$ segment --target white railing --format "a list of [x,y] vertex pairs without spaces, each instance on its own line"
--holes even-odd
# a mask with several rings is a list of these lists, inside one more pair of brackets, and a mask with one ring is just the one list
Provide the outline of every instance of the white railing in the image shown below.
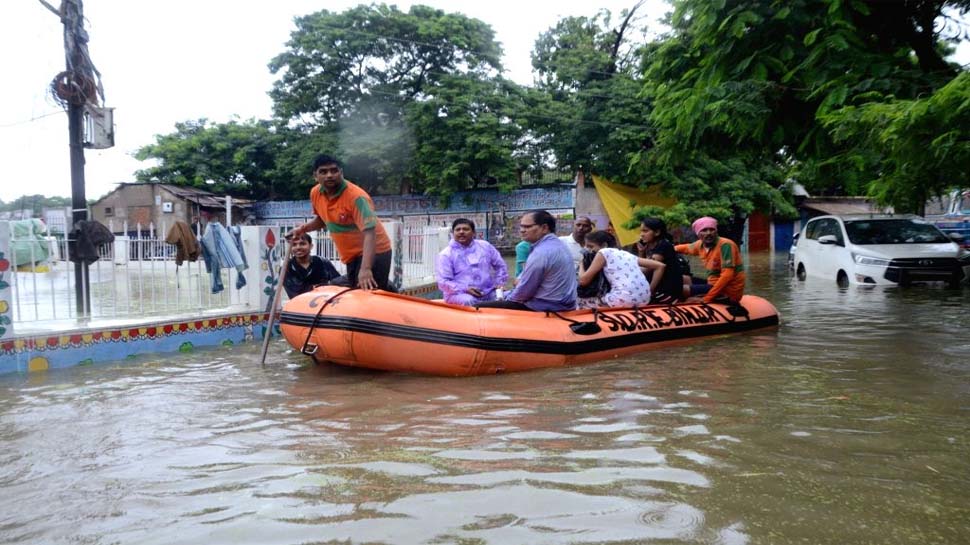
[[404,279],[414,279],[422,283],[435,282],[435,264],[437,255],[448,243],[448,229],[434,226],[417,226],[415,227],[405,227],[402,240],[402,263],[404,271]]
[[[202,259],[175,266],[175,246],[163,241],[169,226],[123,225],[113,244],[102,245],[98,251],[99,259],[86,267],[88,289],[81,296],[89,302],[90,313],[86,319],[125,318],[206,312],[245,304],[244,295],[235,288],[236,270],[221,269],[220,277],[225,290],[212,294],[212,278]],[[9,258],[13,321],[22,324],[79,319],[75,274],[76,267],[84,268],[70,260],[70,241],[41,233],[25,236],[11,233]],[[403,270],[403,288],[434,282],[435,257],[448,242],[447,228],[428,226],[405,226],[389,221],[386,225],[393,238],[401,228],[401,263]],[[327,232],[314,233],[316,254],[331,260],[341,275],[346,271]],[[247,283],[260,282],[265,274],[261,267],[260,256],[247,253]],[[286,226],[273,226],[274,233],[286,232]]]
[[[448,243],[448,228],[422,225],[409,225],[396,222],[385,222],[385,227],[393,241],[396,235],[395,229],[402,229],[402,247],[403,287],[410,287],[434,282],[435,257]],[[329,234],[325,230],[310,234],[314,241],[314,253],[322,258],[329,259],[341,274],[346,273],[346,267],[341,262]],[[298,224],[282,222],[278,225],[284,233]]]
[[100,246],[98,250],[99,259],[85,267],[71,260],[70,249],[74,240],[43,236],[39,238],[11,235],[11,269],[16,272],[11,275],[12,301],[14,321],[20,323],[72,319],[79,317],[76,287],[77,269],[87,276],[87,291],[82,281],[82,297],[89,302],[91,319],[186,313],[227,307],[231,305],[233,280],[227,269],[220,272],[225,290],[212,294],[212,278],[201,259],[175,266],[175,246],[164,242],[165,225],[158,233],[151,224],[145,228],[137,224],[129,235],[116,235],[114,243]]

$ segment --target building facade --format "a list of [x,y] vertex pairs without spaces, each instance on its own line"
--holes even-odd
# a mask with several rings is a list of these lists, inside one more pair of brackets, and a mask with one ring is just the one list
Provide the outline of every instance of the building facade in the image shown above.
[[[192,226],[200,222],[217,221],[225,223],[226,217],[226,197],[199,189],[160,183],[122,183],[114,190],[99,199],[90,206],[90,218],[110,227],[114,233],[123,233],[125,229],[132,230],[140,225],[144,228],[148,226],[172,225],[177,221],[184,221]],[[234,223],[239,223],[248,218],[249,201],[232,199],[232,218]]]

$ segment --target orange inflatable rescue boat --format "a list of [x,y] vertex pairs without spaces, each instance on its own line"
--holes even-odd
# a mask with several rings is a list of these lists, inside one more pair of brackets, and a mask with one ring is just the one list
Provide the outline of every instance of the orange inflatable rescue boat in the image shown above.
[[320,362],[383,370],[450,376],[480,375],[573,365],[605,360],[692,339],[742,332],[778,325],[778,312],[772,304],[759,297],[746,295],[739,305],[691,303],[550,313],[466,307],[381,291],[369,291],[326,285],[287,301],[280,316],[280,327],[289,344]]

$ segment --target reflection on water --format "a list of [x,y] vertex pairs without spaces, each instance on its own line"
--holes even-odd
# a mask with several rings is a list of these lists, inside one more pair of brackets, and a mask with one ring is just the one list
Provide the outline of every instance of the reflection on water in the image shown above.
[[865,290],[789,279],[781,260],[752,255],[752,291],[773,299],[783,316],[780,329],[707,341],[585,367],[489,377],[449,379],[374,373],[310,365],[277,343],[266,367],[259,367],[257,345],[0,379],[0,543],[410,543],[457,544],[582,543],[964,543],[970,527],[970,510],[964,497],[970,480],[970,388],[968,292],[926,288]]

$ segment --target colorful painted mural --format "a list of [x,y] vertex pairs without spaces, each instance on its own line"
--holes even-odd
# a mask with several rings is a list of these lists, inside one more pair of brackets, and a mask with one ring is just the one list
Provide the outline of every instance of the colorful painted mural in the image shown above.
[[[379,216],[395,216],[462,214],[501,211],[512,212],[536,209],[571,209],[574,205],[574,190],[570,187],[552,187],[515,190],[508,193],[502,193],[496,190],[480,190],[459,192],[454,195],[447,206],[443,207],[437,198],[422,195],[374,196],[373,200]],[[260,224],[272,223],[266,220],[297,219],[302,220],[312,217],[313,213],[307,200],[295,201],[260,202],[253,205]]]
[[0,373],[34,371],[75,366],[88,363],[119,360],[138,354],[184,351],[203,346],[216,346],[246,342],[254,339],[254,327],[266,322],[267,314],[222,315],[203,319],[183,320],[147,325],[105,328],[79,329],[54,333],[21,336],[0,341]]
[[9,278],[11,271],[10,261],[6,257],[9,252],[10,228],[8,222],[0,222],[0,339],[5,339],[13,336],[12,307],[10,303],[12,300],[12,293]]
[[[81,328],[50,333],[15,336],[0,340],[0,374],[32,372],[121,360],[141,354],[153,354],[191,351],[198,348],[223,346],[261,340],[265,332],[268,313],[245,313],[215,316],[202,319],[188,319],[104,328]],[[403,294],[425,298],[441,297],[435,283],[403,290]]]
[[274,266],[274,260],[276,252],[277,238],[272,229],[265,229],[265,233],[261,232],[263,244],[260,254],[261,258],[260,263],[260,271],[267,275],[263,278],[263,286],[262,293],[266,299],[264,310],[268,313],[273,303],[274,296],[279,282],[277,272],[278,266]]

